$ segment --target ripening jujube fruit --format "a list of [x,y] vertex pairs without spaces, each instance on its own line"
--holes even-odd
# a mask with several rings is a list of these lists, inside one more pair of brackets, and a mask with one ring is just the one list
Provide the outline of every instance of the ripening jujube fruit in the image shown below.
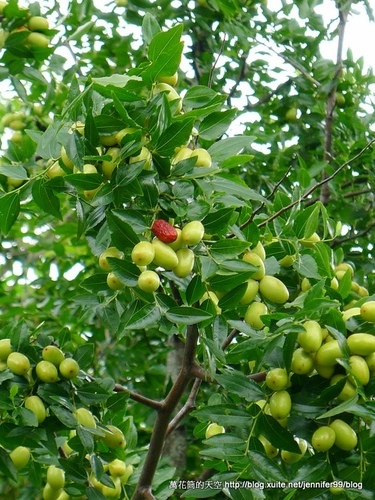
[[316,353],[315,360],[319,365],[332,366],[336,364],[337,358],[343,357],[342,351],[337,340],[331,340],[333,341],[327,342],[320,347]]
[[261,294],[265,299],[278,304],[284,304],[289,298],[289,292],[287,288],[282,281],[275,277],[266,275],[260,280],[259,286],[259,290]]
[[114,488],[104,485],[102,486],[101,491],[103,495],[107,498],[110,498],[119,499],[121,494],[121,481],[119,477],[113,477],[112,480],[114,484]]
[[212,437],[219,434],[225,433],[225,428],[222,426],[214,422],[209,424],[205,432],[205,438],[208,439],[211,437]]
[[207,168],[211,167],[212,163],[212,159],[210,153],[206,150],[202,148],[198,148],[194,150],[193,149],[191,156],[192,158],[195,157],[197,158],[195,165],[197,167],[207,167]]
[[137,155],[129,158],[129,164],[131,164],[143,161],[144,163],[143,169],[146,170],[150,170],[152,163],[152,155],[150,151],[145,147],[142,147],[141,152]]
[[274,368],[267,373],[266,378],[266,383],[269,388],[276,391],[283,390],[287,388],[289,384],[289,377],[287,371],[283,368]]
[[178,258],[178,262],[177,266],[173,269],[173,273],[178,277],[183,278],[189,275],[194,267],[195,255],[191,249],[187,248],[180,248],[176,253]]
[[202,239],[204,235],[204,228],[203,224],[199,221],[191,221],[185,225],[182,229],[181,234],[181,240],[183,244],[190,246],[194,246],[198,244]]
[[108,469],[111,476],[123,476],[126,472],[126,466],[125,462],[119,459],[115,459],[109,463],[109,469]]
[[107,425],[104,431],[105,435],[101,439],[105,445],[106,444],[109,448],[117,449],[115,448],[125,448],[126,444],[125,438],[123,433],[118,427],[111,425]]
[[336,436],[335,431],[331,427],[327,426],[322,426],[317,429],[312,436],[311,444],[315,450],[323,452],[328,450],[334,445]]
[[44,34],[36,32],[31,32],[28,36],[26,40],[28,44],[34,47],[41,48],[47,48],[49,45],[49,40]]
[[63,490],[62,488],[57,490],[52,488],[47,482],[43,489],[42,496],[43,500],[58,500]]
[[107,284],[109,288],[115,291],[117,291],[123,289],[125,285],[124,285],[118,277],[113,272],[109,272],[107,276]]
[[47,482],[51,487],[52,488],[56,490],[63,488],[65,484],[65,474],[64,470],[54,465],[50,465],[47,470]]
[[26,397],[24,402],[24,406],[35,414],[38,422],[39,424],[43,422],[45,420],[46,416],[46,409],[44,403],[40,397],[36,395],[31,395],[33,396]]
[[271,414],[275,419],[280,420],[286,418],[289,414],[291,410],[292,404],[290,395],[286,390],[282,390],[276,392],[271,395],[269,402],[269,406]]
[[155,256],[155,248],[150,242],[146,241],[141,241],[134,246],[132,250],[131,255],[132,260],[136,265],[141,266],[146,266],[150,264],[153,260]]
[[335,431],[335,445],[339,448],[346,451],[350,451],[356,447],[358,441],[357,436],[355,432],[350,425],[349,425],[341,419],[337,419],[332,422],[328,425]]
[[11,352],[7,358],[7,365],[11,372],[17,375],[26,375],[30,369],[30,362],[28,358],[24,354],[17,352]]
[[59,366],[60,364],[64,359],[64,354],[58,347],[53,345],[50,345],[43,348],[42,354],[43,360],[53,363],[55,366]]
[[[356,387],[348,380],[346,380],[344,387],[338,395],[337,398],[342,401],[345,401],[355,396],[357,393]],[[330,385],[334,385],[335,384],[344,378],[346,378],[345,375],[341,374],[337,374],[332,377],[330,381]]]
[[123,258],[123,252],[122,252],[115,247],[109,247],[109,248],[103,251],[99,257],[99,265],[101,269],[107,272],[111,272],[111,267],[109,262],[107,257],[111,257],[121,259]]
[[153,91],[153,95],[163,92],[165,93],[168,101],[177,101],[177,105],[175,113],[179,114],[182,109],[182,102],[180,97],[176,90],[171,86],[165,83],[159,83],[154,86]]
[[42,382],[49,383],[53,383],[57,382],[59,378],[58,373],[57,367],[52,363],[48,361],[43,360],[43,361],[38,362],[36,366],[36,373],[38,377]]
[[10,452],[10,457],[13,463],[18,471],[23,469],[28,463],[30,459],[31,455],[30,449],[27,447],[21,446],[19,446]]
[[362,318],[366,321],[373,323],[375,323],[375,301],[366,301],[360,308],[360,313]]
[[125,473],[121,476],[120,477],[121,484],[127,484],[129,478],[132,474],[134,472],[134,468],[132,464],[127,464]]
[[246,281],[247,287],[243,295],[240,300],[240,305],[247,305],[251,303],[255,298],[258,292],[259,288],[259,282],[251,278]]
[[278,449],[267,440],[264,436],[260,435],[259,438],[264,448],[264,450],[266,454],[269,458],[273,458],[277,456],[278,452]]
[[109,148],[106,152],[106,156],[111,156],[111,160],[103,160],[101,165],[102,171],[103,174],[106,179],[111,179],[114,170],[119,162],[120,150],[121,152],[120,148],[116,147],[111,147],[113,148]]
[[244,317],[244,321],[248,324],[255,329],[262,329],[264,326],[261,316],[268,314],[268,309],[266,305],[262,302],[252,302],[248,307]]
[[301,451],[301,453],[297,453],[291,452],[284,450],[281,451],[281,456],[282,460],[289,464],[293,464],[296,463],[301,460],[306,452],[307,448],[307,443],[304,439],[299,439],[298,441],[298,445]]
[[291,366],[291,370],[295,373],[299,375],[309,374],[313,370],[314,366],[314,359],[310,353],[305,352],[302,348],[298,348],[293,352]]
[[1,339],[0,342],[0,360],[2,361],[6,361],[8,357],[12,352],[13,351],[11,345],[10,339],[6,339]]
[[78,362],[72,358],[66,358],[60,363],[59,367],[59,371],[62,376],[67,379],[71,379],[76,377],[79,373],[80,369]]
[[83,408],[78,408],[74,413],[74,415],[78,423],[86,427],[95,428],[96,428],[96,421],[93,415],[90,411],[85,408],[81,407]]
[[28,23],[28,28],[32,31],[37,31],[48,30],[49,28],[49,24],[48,19],[45,18],[40,16],[33,16],[29,18]]
[[357,355],[366,356],[370,354],[375,351],[375,336],[365,333],[356,333],[349,336],[347,340],[347,343],[350,350],[351,354]]
[[367,385],[370,379],[370,371],[368,365],[363,357],[356,355],[354,355],[349,357],[350,371],[349,379],[355,384],[358,380],[362,386]]
[[160,266],[167,270],[171,270],[175,268],[178,264],[178,258],[176,252],[167,244],[159,240],[155,239],[152,243],[155,252],[153,262],[156,266]]
[[322,343],[322,332],[319,323],[313,320],[308,320],[302,324],[304,331],[298,333],[297,341],[304,350],[305,351],[310,353],[315,352],[318,350]]
[[266,253],[265,249],[263,245],[259,240],[255,247],[251,249],[251,252],[257,254],[264,262],[266,258]]
[[172,159],[172,165],[174,165],[178,163],[191,157],[193,152],[193,150],[189,148],[185,147],[182,147],[174,156]]
[[149,293],[155,292],[159,287],[160,285],[160,280],[159,276],[155,271],[151,270],[145,270],[139,275],[138,280],[138,287],[143,291]]
[[244,261],[249,263],[256,267],[258,267],[258,269],[251,277],[256,280],[261,280],[265,275],[265,268],[263,260],[259,256],[258,254],[252,252],[248,252],[243,255],[243,259]]

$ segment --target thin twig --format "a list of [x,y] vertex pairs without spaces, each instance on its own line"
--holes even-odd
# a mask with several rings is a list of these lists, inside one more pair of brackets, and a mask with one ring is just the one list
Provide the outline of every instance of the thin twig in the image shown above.
[[240,70],[235,82],[228,94],[227,101],[228,106],[231,106],[231,99],[236,91],[239,85],[244,79],[246,75],[245,68],[246,70],[246,63],[248,55],[248,51],[247,53],[242,55],[240,59]]
[[161,402],[150,399],[132,391],[120,384],[116,383],[114,389],[115,392],[126,392],[132,400],[133,400],[151,408],[155,410],[159,410],[161,407]]
[[223,351],[227,348],[236,336],[240,333],[239,330],[235,329],[233,329],[224,340],[222,343],[221,347]]
[[336,176],[347,166],[351,163],[358,159],[363,153],[375,143],[375,139],[373,139],[356,155],[342,164],[338,169],[329,176],[324,178],[313,186],[303,195],[297,200],[284,207],[275,213],[266,220],[258,224],[258,229],[266,225],[288,211],[296,205],[300,203],[310,196],[315,190],[319,188],[326,183],[330,181]]
[[356,233],[352,233],[351,235],[344,238],[334,240],[331,245],[331,247],[339,246],[343,243],[354,240],[358,238],[362,237],[369,233],[371,229],[375,227],[375,221],[373,221],[368,227],[361,231]]
[[191,410],[195,408],[196,398],[198,392],[201,384],[201,380],[197,378],[194,382],[187,400],[183,406],[180,410],[170,422],[167,429],[166,437],[177,427],[182,420]]
[[210,70],[210,71],[207,85],[210,89],[212,85],[213,75],[214,71],[219,60],[222,54],[223,53],[227,35],[225,34],[223,39],[221,45],[219,52]]

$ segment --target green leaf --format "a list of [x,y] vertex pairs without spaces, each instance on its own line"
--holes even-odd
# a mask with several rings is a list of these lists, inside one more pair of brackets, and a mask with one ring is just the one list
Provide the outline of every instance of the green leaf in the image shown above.
[[102,175],[95,173],[90,173],[86,174],[82,173],[75,174],[69,174],[64,176],[64,180],[68,183],[80,189],[85,190],[93,190],[97,188],[102,184],[103,180]]
[[2,174],[12,179],[21,180],[27,180],[28,176],[27,172],[23,166],[19,165],[10,165],[2,164],[4,165],[0,165],[0,174]]
[[214,259],[221,261],[235,257],[246,250],[249,246],[249,243],[245,241],[234,239],[227,239],[225,240],[221,240],[213,244],[211,248],[211,254]]
[[188,286],[186,290],[186,297],[188,305],[192,305],[198,302],[201,297],[203,296],[206,291],[206,287],[203,283],[201,278],[198,274],[193,277]]
[[237,113],[237,109],[231,109],[219,112],[215,112],[209,115],[203,119],[199,127],[199,134],[202,139],[209,140],[215,140],[225,133],[228,128],[231,124],[235,117]]
[[184,107],[192,109],[201,107],[209,105],[212,101],[217,95],[217,93],[211,89],[205,86],[201,85],[197,85],[188,89],[183,99]]
[[315,204],[303,210],[298,212],[295,218],[293,226],[296,235],[299,239],[308,238],[317,230],[318,225],[319,221],[320,205],[319,204]]
[[132,227],[127,223],[122,220],[116,213],[111,212],[107,212],[106,216],[108,224],[111,234],[113,245],[122,250],[128,248],[132,248],[139,242],[139,238]]
[[0,197],[0,227],[3,234],[7,235],[15,222],[19,214],[20,208],[20,196],[18,191],[14,191],[6,194]]
[[94,359],[95,351],[95,344],[91,343],[87,343],[83,345],[78,347],[73,357],[78,363],[80,367],[80,368],[84,370],[89,368],[92,364]]
[[137,286],[138,282],[138,278],[140,274],[139,268],[134,264],[117,258],[109,257],[108,259],[111,269],[115,274],[126,286],[130,286],[132,287]]
[[224,405],[205,405],[192,413],[193,416],[197,418],[201,422],[205,422],[212,421],[224,426],[231,426],[239,428],[243,428],[249,425],[251,417],[247,411],[237,406],[237,405],[226,404]]
[[222,174],[214,177],[209,183],[214,191],[225,193],[226,195],[230,194],[238,197],[246,201],[250,200],[254,200],[262,202],[267,203],[267,200],[261,195],[252,189],[248,187],[238,178],[234,176],[227,174]]
[[216,379],[220,385],[224,387],[230,394],[235,394],[249,402],[256,401],[262,399],[266,396],[265,395],[259,384],[247,378],[243,373],[236,371],[228,371],[218,375],[217,374]]
[[62,217],[60,209],[60,201],[53,191],[48,185],[48,180],[47,182],[43,179],[38,179],[33,182],[32,188],[32,192],[33,198],[35,202],[41,209],[59,219],[62,220]]
[[308,278],[321,279],[321,277],[318,271],[318,267],[316,262],[312,256],[308,254],[301,254],[298,259],[294,262],[293,266],[296,271],[301,275]]
[[160,309],[153,304],[147,304],[142,307],[134,312],[130,317],[126,314],[121,318],[123,325],[125,329],[131,329],[135,330],[140,329],[144,329],[153,325],[157,324],[161,317]]
[[209,234],[222,234],[226,232],[229,223],[232,218],[234,212],[234,208],[224,208],[216,211],[213,211],[206,216],[202,221],[205,228],[205,232]]
[[300,449],[297,443],[294,438],[293,434],[287,429],[281,426],[280,423],[271,416],[261,412],[260,413],[257,419],[256,428],[259,435],[262,435],[269,441],[277,448],[288,451],[294,453],[300,453]]
[[219,162],[219,163],[233,156],[237,155],[242,152],[244,148],[251,146],[251,145],[255,138],[248,136],[237,136],[223,139],[214,143],[208,150],[214,162]]
[[157,21],[154,16],[152,16],[149,12],[145,12],[147,13],[143,16],[142,27],[142,32],[144,41],[148,44],[151,42],[152,38],[156,36],[156,34],[160,32],[161,30],[159,23]]
[[358,402],[359,396],[358,394],[347,400],[335,407],[328,411],[322,415],[318,416],[317,419],[328,418],[338,415],[351,410],[356,407],[356,403]]
[[189,118],[187,119],[178,121],[173,123],[162,133],[157,142],[156,147],[156,152],[161,156],[169,156],[173,154],[175,150],[175,148],[187,143],[191,134],[194,123],[194,118]]
[[211,314],[207,312],[194,307],[184,306],[169,309],[166,313],[166,316],[168,320],[174,323],[186,325],[192,325],[212,318]]
[[11,459],[8,452],[1,447],[0,450],[0,470],[4,476],[12,480],[16,483],[17,483],[17,472],[16,468]]

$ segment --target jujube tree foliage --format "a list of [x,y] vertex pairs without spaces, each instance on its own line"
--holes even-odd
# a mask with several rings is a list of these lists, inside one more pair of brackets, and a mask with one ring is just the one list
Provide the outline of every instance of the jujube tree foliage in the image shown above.
[[[5,94],[0,108],[2,139],[0,211],[2,255],[0,367],[0,495],[16,499],[195,498],[330,498],[333,494],[348,498],[372,498],[374,486],[375,299],[373,261],[374,200],[372,191],[374,159],[371,120],[374,112],[373,75],[350,51],[343,53],[345,29],[357,5],[339,1],[331,24],[316,11],[325,1],[241,2],[237,0],[175,1],[69,2],[63,13],[58,2],[32,3],[26,8],[11,0],[0,3],[0,75]],[[321,44],[328,39],[338,47],[336,61],[322,57]],[[298,489],[297,481],[323,482],[313,489]],[[285,483],[277,489],[266,486],[268,482]]]

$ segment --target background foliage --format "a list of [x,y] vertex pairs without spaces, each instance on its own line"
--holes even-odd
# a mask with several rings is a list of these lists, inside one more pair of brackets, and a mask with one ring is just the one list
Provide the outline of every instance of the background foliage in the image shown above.
[[[278,366],[290,370],[298,332],[305,320],[317,320],[344,348],[344,361],[336,368],[344,373],[348,362],[345,339],[349,333],[374,333],[374,326],[357,315],[344,322],[341,312],[373,298],[374,156],[373,147],[374,75],[349,51],[342,53],[345,23],[355,14],[356,2],[337,2],[336,17],[328,20],[317,13],[326,0],[268,2],[229,0],[174,1],[129,0],[124,8],[108,1],[35,2],[22,9],[15,0],[9,0],[2,13],[0,75],[3,92],[0,109],[1,117],[16,113],[22,124],[12,128],[3,117],[0,175],[1,283],[1,338],[11,338],[13,350],[27,354],[34,369],[44,346],[54,343],[80,363],[81,373],[75,380],[47,384],[13,375],[5,366],[1,373],[0,494],[9,498],[39,498],[45,482],[44,471],[50,463],[64,467],[67,480],[65,490],[73,498],[105,498],[89,481],[91,470],[100,478],[105,464],[117,457],[134,466],[134,472],[122,489],[121,498],[151,498],[149,484],[156,498],[178,497],[281,498],[330,498],[334,490],[220,488],[224,481],[363,481],[362,498],[371,498],[375,485],[371,465],[374,459],[374,379],[365,387],[357,386],[355,397],[343,402],[338,399],[344,383],[333,385],[316,373],[291,377],[292,410],[285,430],[255,403],[273,394],[264,382],[265,372]],[[145,293],[136,286],[140,271],[131,261],[131,250],[140,240],[153,238],[149,227],[160,217],[182,227],[192,220],[202,221],[207,235],[194,249],[194,272],[181,279],[166,269],[159,272],[163,283],[156,293]],[[265,299],[269,314],[263,316],[264,328],[258,329],[244,320],[248,305],[240,302],[255,267],[241,259],[244,252],[255,248],[260,240],[266,250],[266,274],[278,277],[289,289],[289,300],[284,304]],[[350,452],[335,447],[328,453],[314,453],[310,445],[315,428],[338,415],[356,429],[361,445]],[[108,449],[72,417],[76,407],[88,407],[102,425],[111,424],[121,427],[127,442],[126,449]],[[276,448],[296,452],[295,436],[309,442],[309,450],[295,466],[267,456],[259,438],[263,434]],[[111,267],[124,288],[111,291],[97,258],[111,245],[124,252],[124,259],[112,259]],[[208,150],[213,162],[211,167],[197,167],[190,158],[173,165],[175,149],[187,145]],[[28,43],[26,26],[30,15],[47,17],[51,26],[42,32],[50,41],[47,47]],[[133,130],[120,141],[120,160],[112,175],[107,175],[101,163],[110,159],[106,138],[130,126]],[[38,426],[22,405],[29,394],[38,394],[50,409],[45,424]],[[182,111],[162,93],[154,94],[155,83],[178,72],[176,89],[182,98]],[[18,444],[31,448],[33,459],[18,475],[7,454]],[[217,480],[215,490],[180,489],[179,481]],[[336,266],[345,261],[351,263],[355,276],[342,275],[338,288],[332,285]],[[165,454],[158,460],[167,426],[176,408],[186,412],[173,423]],[[338,45],[337,61],[323,58],[320,48],[327,39]],[[227,432],[205,440],[205,429],[211,420],[225,427]],[[130,160],[139,154],[143,145],[152,152],[152,165]],[[69,442],[75,452],[68,457],[61,447],[73,428],[78,435]],[[62,145],[76,168],[72,172],[60,157]],[[140,477],[144,461],[157,470]],[[342,498],[358,498],[358,490],[348,488]],[[217,306],[205,293],[214,289],[220,299]],[[146,459],[150,439],[159,452]],[[85,173],[84,164],[96,165],[98,173]],[[321,239],[315,244],[304,243],[316,232]],[[303,280],[308,278],[311,288],[303,289]],[[286,268],[283,257],[294,256]],[[178,457],[171,457],[170,449],[178,450]]]

